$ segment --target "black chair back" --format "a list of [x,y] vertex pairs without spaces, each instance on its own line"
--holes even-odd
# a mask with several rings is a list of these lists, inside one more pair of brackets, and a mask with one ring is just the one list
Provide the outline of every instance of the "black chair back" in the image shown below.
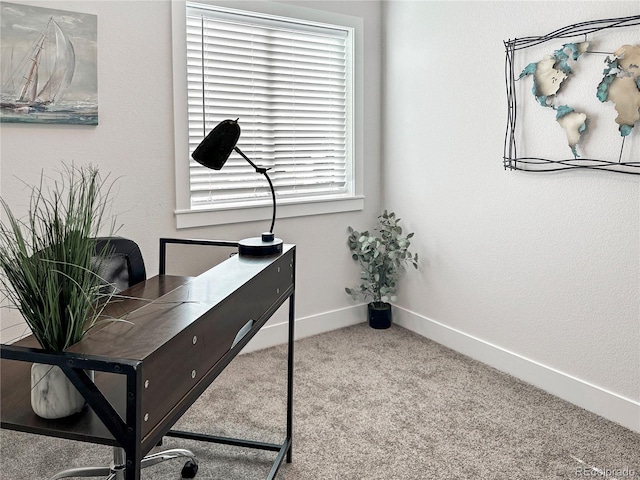
[[146,280],[146,271],[143,258],[139,247],[134,241],[121,237],[97,237],[95,249],[97,255],[106,255],[99,268],[98,273],[112,289],[113,293],[117,293],[130,287],[142,281]]

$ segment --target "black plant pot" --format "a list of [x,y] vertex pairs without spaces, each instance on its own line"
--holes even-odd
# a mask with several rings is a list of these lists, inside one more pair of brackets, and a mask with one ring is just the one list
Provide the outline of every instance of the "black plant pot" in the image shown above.
[[371,328],[378,329],[389,329],[392,323],[392,317],[391,304],[382,302],[372,302],[368,304],[368,321]]

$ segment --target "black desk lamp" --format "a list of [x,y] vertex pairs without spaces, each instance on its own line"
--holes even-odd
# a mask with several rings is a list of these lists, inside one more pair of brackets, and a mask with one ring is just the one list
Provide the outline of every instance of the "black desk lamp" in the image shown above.
[[261,256],[281,253],[283,248],[283,241],[275,237],[273,231],[276,215],[276,199],[273,184],[267,173],[269,169],[255,165],[236,145],[240,136],[241,130],[237,120],[224,120],[215,127],[198,146],[192,154],[192,158],[203,166],[216,170],[220,170],[234,150],[240,155],[254,168],[256,172],[264,175],[269,183],[273,201],[273,209],[272,220],[269,232],[262,233],[261,237],[254,237],[240,240],[238,250],[240,255]]

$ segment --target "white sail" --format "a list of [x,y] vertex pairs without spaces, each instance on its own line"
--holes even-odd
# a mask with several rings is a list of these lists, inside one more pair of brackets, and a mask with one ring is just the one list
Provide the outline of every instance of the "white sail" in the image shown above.
[[39,42],[35,45],[32,60],[29,71],[27,75],[18,100],[20,102],[34,102],[37,96],[38,82],[38,68],[41,54],[43,50],[43,46],[46,39],[46,35],[42,34]]
[[52,21],[55,32],[56,46],[56,53],[55,62],[50,76],[48,80],[37,95],[37,100],[46,103],[55,103],[56,100],[61,98],[65,90],[71,82],[75,68],[75,54],[73,46],[69,39],[57,23]]
[[[75,52],[72,43],[56,21],[51,17],[42,33],[31,49],[13,72],[7,85],[16,81],[20,81],[19,94],[13,104],[4,102],[2,107],[17,108],[33,108],[37,110],[41,110],[61,99],[65,90],[72,81],[75,69]],[[44,85],[40,85],[39,81],[44,81]],[[3,94],[6,88],[3,84]]]
[[34,74],[34,78],[28,90],[28,94],[27,99],[29,102],[33,102],[36,100],[37,96],[38,74],[38,73],[37,69]]

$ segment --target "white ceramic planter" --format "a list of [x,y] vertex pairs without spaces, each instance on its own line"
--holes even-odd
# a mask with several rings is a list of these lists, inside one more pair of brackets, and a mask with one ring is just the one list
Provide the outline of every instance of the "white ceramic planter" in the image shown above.
[[[39,416],[46,419],[54,419],[69,416],[82,410],[85,404],[85,399],[80,394],[60,368],[56,366],[45,364],[33,363],[31,370],[31,403],[33,411]],[[90,377],[93,379],[92,371]]]

